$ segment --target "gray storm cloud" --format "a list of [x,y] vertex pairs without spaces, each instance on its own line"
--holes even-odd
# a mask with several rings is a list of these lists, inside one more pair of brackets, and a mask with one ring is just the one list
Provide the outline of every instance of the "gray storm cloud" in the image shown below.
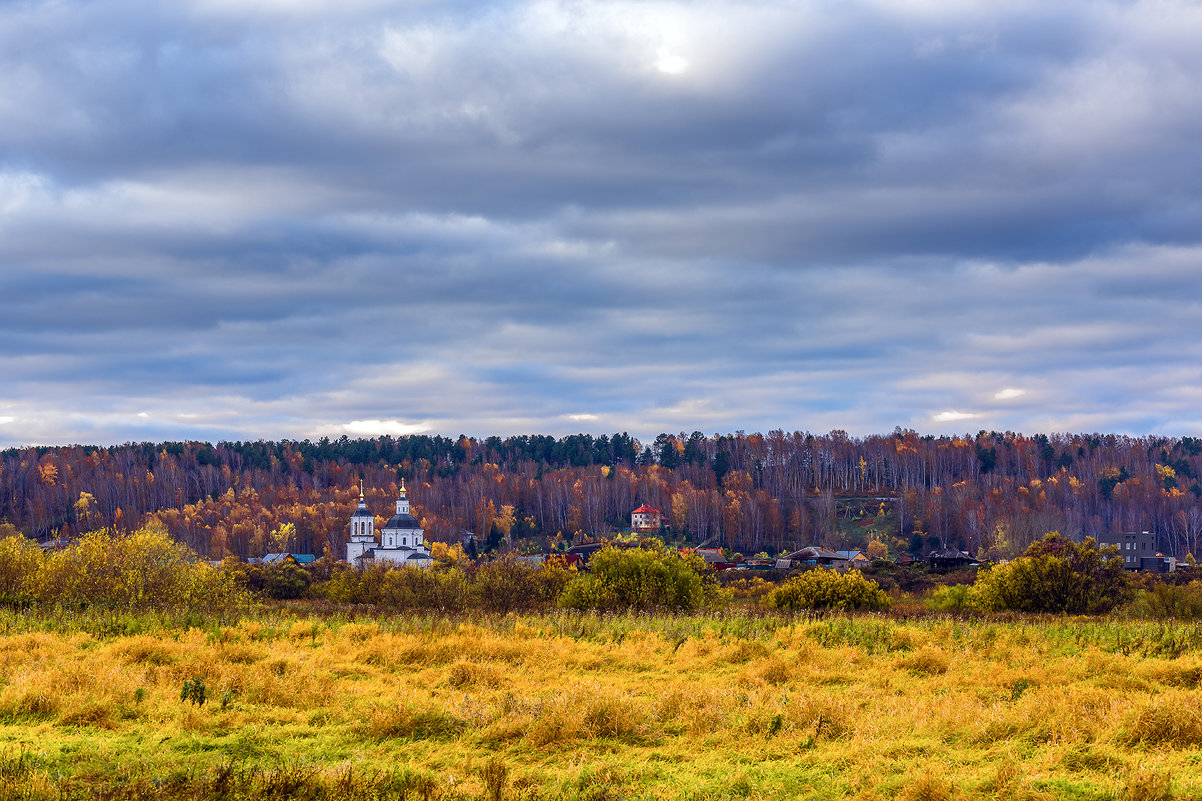
[[1201,70],[1202,9],[1181,3],[562,3],[483,4],[246,2],[33,2],[0,8],[0,391],[0,444],[176,438],[246,438],[425,431],[478,433],[767,429],[1074,430],[1187,433],[1197,429],[1201,172],[1192,166],[1202,107],[1193,79]]

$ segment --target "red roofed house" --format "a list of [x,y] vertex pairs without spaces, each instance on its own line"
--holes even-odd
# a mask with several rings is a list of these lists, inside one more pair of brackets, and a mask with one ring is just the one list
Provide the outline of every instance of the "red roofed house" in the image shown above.
[[631,513],[631,528],[636,531],[659,531],[663,523],[663,517],[662,513],[653,507],[644,504]]

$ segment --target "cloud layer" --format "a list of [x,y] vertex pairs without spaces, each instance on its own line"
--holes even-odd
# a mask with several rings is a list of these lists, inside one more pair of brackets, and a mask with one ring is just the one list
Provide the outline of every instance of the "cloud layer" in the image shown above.
[[1193,166],[1201,124],[1202,8],[1192,3],[760,2],[348,2],[185,0],[171,4],[29,0],[0,8],[0,14],[0,445],[193,438],[263,438],[410,432],[477,433],[799,429],[883,432],[898,425],[934,432],[986,429],[1196,433],[1201,421],[1202,172]]

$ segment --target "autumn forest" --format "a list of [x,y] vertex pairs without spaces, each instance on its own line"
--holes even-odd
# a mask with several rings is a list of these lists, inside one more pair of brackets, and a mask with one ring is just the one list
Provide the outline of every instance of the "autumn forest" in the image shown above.
[[1202,439],[1103,435],[1035,435],[989,432],[967,437],[931,437],[899,429],[890,434],[857,438],[842,433],[663,434],[645,444],[625,434],[489,438],[418,436],[308,441],[180,442],[10,449],[0,453],[0,523],[41,540],[105,527],[121,531],[159,520],[175,538],[208,558],[247,557],[278,549],[342,556],[361,478],[378,526],[389,516],[402,478],[429,541],[453,541],[471,530],[484,548],[506,541],[525,549],[554,547],[626,527],[630,510],[645,502],[662,510],[671,522],[671,538],[722,545],[745,553],[786,551],[812,542],[832,547],[862,547],[868,520],[887,520],[894,554],[945,545],[987,556],[1012,556],[1053,529],[1074,538],[1117,530],[1153,530],[1159,550],[1179,556],[1196,552],[1202,527]]

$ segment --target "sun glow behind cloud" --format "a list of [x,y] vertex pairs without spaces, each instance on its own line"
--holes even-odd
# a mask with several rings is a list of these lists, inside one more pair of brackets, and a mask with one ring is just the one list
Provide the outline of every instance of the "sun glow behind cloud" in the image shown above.
[[655,65],[660,72],[671,75],[679,75],[685,73],[689,68],[690,64],[689,60],[682,56],[665,49],[661,49],[657,54]]

